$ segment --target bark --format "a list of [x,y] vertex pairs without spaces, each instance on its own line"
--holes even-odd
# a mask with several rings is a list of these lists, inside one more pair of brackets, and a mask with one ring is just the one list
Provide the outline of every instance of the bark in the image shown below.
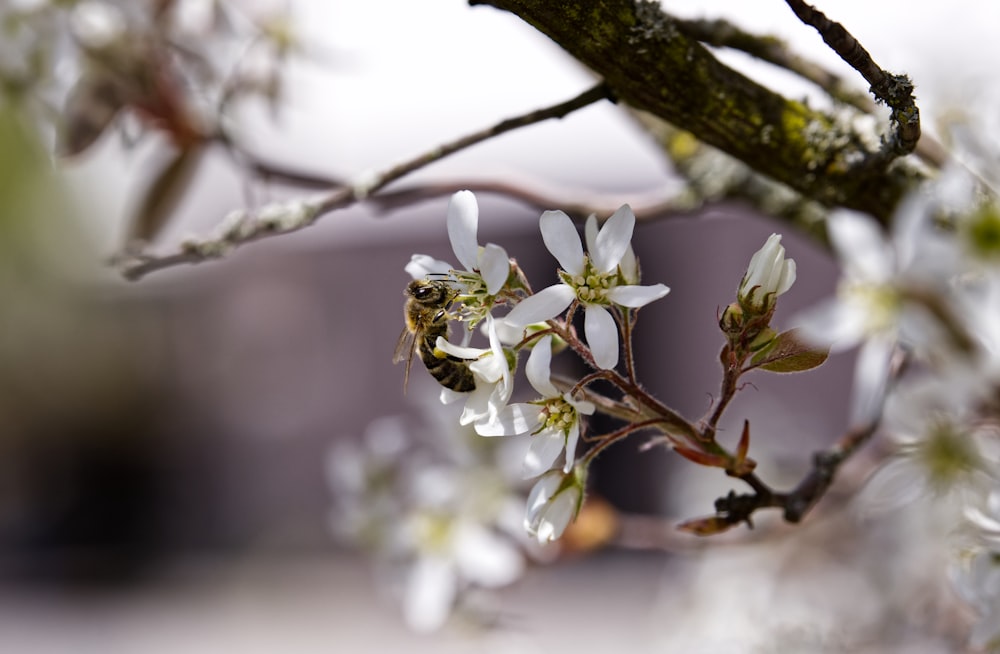
[[679,30],[674,18],[662,12],[658,3],[641,0],[470,0],[470,4],[485,4],[513,13],[546,35],[605,80],[617,100],[646,111],[694,134],[697,138],[741,160],[750,167],[827,206],[842,206],[865,211],[885,223],[904,193],[924,177],[907,159],[888,159],[870,139],[834,117],[771,91],[718,61],[705,47]]

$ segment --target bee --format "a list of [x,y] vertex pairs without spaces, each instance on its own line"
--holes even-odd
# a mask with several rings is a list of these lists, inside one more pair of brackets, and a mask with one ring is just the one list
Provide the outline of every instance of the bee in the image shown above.
[[414,351],[419,352],[420,357],[431,376],[444,386],[457,392],[468,392],[475,389],[475,379],[465,360],[441,353],[437,350],[436,343],[439,336],[447,339],[450,319],[448,309],[458,293],[448,282],[439,280],[413,280],[405,289],[404,294],[407,298],[404,308],[405,327],[398,341],[393,359],[394,364],[405,360],[404,390],[407,384]]

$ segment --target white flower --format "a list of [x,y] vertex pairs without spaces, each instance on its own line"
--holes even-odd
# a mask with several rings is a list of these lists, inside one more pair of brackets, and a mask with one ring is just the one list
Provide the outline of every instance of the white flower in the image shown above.
[[843,266],[843,274],[835,297],[821,303],[798,318],[802,336],[818,345],[830,347],[835,351],[862,345],[856,366],[853,394],[851,425],[866,424],[873,420],[881,404],[888,376],[890,359],[898,341],[903,340],[913,344],[929,342],[934,323],[921,307],[908,300],[906,294],[911,275],[917,235],[913,225],[914,212],[901,211],[894,222],[893,239],[889,242],[882,236],[879,225],[868,215],[846,210],[832,212],[828,219],[828,230],[833,248]]
[[872,511],[897,508],[929,496],[939,499],[951,498],[965,505],[970,498],[981,494],[982,489],[996,484],[997,471],[984,455],[983,444],[988,442],[987,435],[974,428],[974,397],[960,378],[952,376],[929,376],[899,388],[890,396],[886,404],[883,427],[896,446],[896,452],[868,481],[863,492],[865,508]]
[[486,314],[486,323],[490,345],[488,349],[460,346],[450,343],[440,336],[437,341],[437,348],[452,356],[473,361],[468,365],[476,380],[476,388],[469,393],[456,393],[445,388],[441,393],[442,402],[449,403],[459,398],[465,398],[465,407],[460,418],[460,424],[465,425],[491,420],[505,407],[511,396],[513,389],[513,377],[510,364],[497,333],[496,324],[491,315]]
[[583,475],[579,468],[570,473],[565,473],[559,470],[549,471],[538,480],[530,492],[527,502],[524,523],[525,529],[540,543],[550,542],[559,538],[572,520],[576,517],[582,503],[583,493]]
[[596,230],[596,216],[589,217],[585,232],[589,254],[585,253],[572,220],[562,211],[545,211],[540,218],[540,227],[546,247],[559,262],[561,283],[549,287],[520,301],[505,318],[506,323],[516,328],[551,319],[560,314],[575,300],[585,307],[584,327],[587,341],[597,366],[604,369],[614,368],[618,361],[618,329],[614,318],[607,308],[613,304],[636,309],[668,294],[669,288],[661,284],[642,286],[622,282],[637,281],[638,269],[628,255],[635,222],[634,214],[628,205],[624,205],[611,216],[600,230]]
[[440,628],[450,616],[457,594],[469,585],[485,588],[494,588],[510,584],[522,574],[524,566],[523,558],[513,543],[482,524],[468,519],[450,519],[442,515],[418,515],[413,524],[422,553],[414,560],[406,577],[402,603],[404,617],[408,625],[416,631],[429,632]]
[[741,282],[738,292],[738,297],[741,304],[751,306],[759,312],[765,312],[773,307],[776,297],[786,292],[796,280],[796,265],[794,260],[785,258],[785,248],[780,245],[781,235],[775,233],[768,238],[763,247],[752,255],[748,269]]
[[959,593],[978,613],[979,619],[972,629],[969,636],[969,644],[978,651],[995,651],[1000,645],[1000,553],[988,550],[980,550],[961,565],[952,569],[953,583]]
[[505,436],[531,433],[532,437],[523,466],[524,477],[533,477],[550,469],[558,456],[565,448],[565,463],[563,471],[569,473],[575,463],[575,453],[580,434],[580,414],[591,415],[596,408],[591,402],[576,400],[568,393],[560,393],[551,382],[550,369],[552,335],[545,335],[536,343],[529,357],[526,367],[526,377],[543,399],[528,403],[511,404],[496,414],[494,420],[476,423],[476,432],[483,436]]
[[479,210],[475,194],[465,189],[454,194],[449,203],[447,214],[447,226],[449,238],[456,257],[465,270],[457,270],[448,263],[426,255],[414,254],[405,270],[417,280],[432,275],[450,275],[460,283],[463,289],[456,301],[462,303],[463,318],[474,325],[483,319],[493,307],[495,297],[505,285],[510,272],[510,259],[502,246],[490,243],[480,247],[477,239]]

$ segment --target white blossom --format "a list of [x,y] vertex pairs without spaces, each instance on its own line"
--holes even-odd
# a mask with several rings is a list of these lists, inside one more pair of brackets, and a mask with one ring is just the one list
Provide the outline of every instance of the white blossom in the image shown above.
[[463,190],[454,194],[450,200],[447,212],[447,226],[449,239],[456,257],[465,270],[460,270],[448,263],[426,255],[414,254],[405,270],[415,279],[421,279],[431,275],[447,275],[456,280],[461,288],[457,301],[461,303],[461,317],[473,326],[482,320],[493,309],[495,297],[503,288],[510,273],[510,258],[502,246],[491,243],[481,246],[478,242],[478,222],[479,212],[477,200],[471,191]]
[[908,300],[907,293],[917,277],[912,265],[916,250],[913,215],[904,211],[897,214],[891,241],[884,238],[877,223],[870,216],[853,211],[839,210],[828,217],[828,230],[833,248],[843,267],[842,277],[835,297],[821,303],[798,318],[801,336],[819,345],[838,351],[860,345],[854,379],[851,423],[857,425],[871,423],[881,405],[893,352],[899,340],[915,345],[929,343],[935,330],[932,319],[921,306]]
[[493,420],[476,423],[476,432],[483,436],[506,436],[531,433],[531,441],[523,466],[524,477],[536,476],[551,468],[557,457],[565,450],[565,463],[563,471],[569,473],[575,462],[575,451],[581,433],[580,414],[589,415],[596,410],[592,402],[574,399],[570,393],[560,393],[551,382],[550,364],[552,353],[552,335],[546,335],[539,339],[532,350],[526,366],[526,375],[530,383],[542,397],[534,402],[510,404],[496,414]]
[[748,268],[741,282],[738,292],[740,302],[753,308],[760,312],[764,312],[772,307],[777,296],[786,292],[793,284],[796,278],[796,265],[794,260],[785,258],[785,249],[780,243],[782,235],[774,233],[768,238],[763,247],[752,255]]
[[492,420],[507,404],[513,391],[513,377],[510,362],[497,334],[496,321],[487,313],[486,324],[490,347],[486,349],[455,345],[439,336],[436,347],[449,355],[471,361],[469,367],[475,378],[476,388],[468,393],[456,393],[445,388],[441,393],[442,402],[448,403],[460,398],[465,399],[465,405],[459,424],[466,425]]
[[572,220],[562,211],[545,211],[540,218],[541,233],[547,248],[560,264],[560,282],[520,301],[504,319],[510,325],[518,329],[554,318],[567,309],[575,299],[585,308],[584,331],[596,365],[607,370],[618,364],[618,329],[614,318],[607,308],[613,304],[633,308],[641,307],[668,294],[669,288],[662,284],[643,286],[630,283],[638,276],[638,270],[633,257],[629,260],[630,245],[636,218],[628,205],[624,205],[611,216],[599,231],[596,227],[596,217],[591,216],[585,229],[588,253],[584,249]]
[[540,543],[550,542],[559,538],[579,511],[583,497],[583,480],[578,468],[569,474],[559,470],[552,470],[540,477],[530,492],[527,502],[524,523],[525,529]]

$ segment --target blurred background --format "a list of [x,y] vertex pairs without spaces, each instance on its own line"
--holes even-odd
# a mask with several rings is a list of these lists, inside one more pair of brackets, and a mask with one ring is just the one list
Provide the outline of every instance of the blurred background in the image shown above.
[[[535,567],[494,599],[498,627],[416,636],[407,630],[364,555],[331,536],[331,492],[325,462],[333,445],[356,440],[382,415],[414,415],[421,380],[404,397],[401,368],[390,361],[402,324],[404,266],[414,252],[452,260],[444,225],[446,197],[383,213],[364,204],[329,215],[311,230],[246,246],[221,261],[155,273],[138,282],[125,282],[107,261],[122,245],[129,214],[164,149],[155,138],[132,145],[111,132],[80,156],[52,165],[48,142],[7,111],[0,124],[0,649],[14,652],[293,652],[462,651],[811,652],[949,651],[964,616],[931,569],[940,556],[931,520],[908,515],[864,521],[849,500],[879,448],[845,468],[842,480],[807,524],[791,529],[773,524],[708,543],[672,534],[676,520],[711,513],[713,500],[734,486],[721,475],[684,465],[665,450],[640,451],[631,439],[602,455],[592,476],[594,498],[618,509],[622,530],[612,547]],[[589,75],[533,29],[504,13],[455,1],[298,2],[243,2],[253,16],[287,10],[304,50],[286,69],[284,99],[276,116],[263,103],[244,106],[234,118],[241,139],[270,160],[336,177],[355,178],[507,117],[572,97],[590,84]],[[730,302],[750,257],[778,225],[743,206],[719,205],[636,228],[635,246],[646,283],[664,282],[673,292],[643,311],[636,335],[641,379],[659,398],[693,419],[705,412],[717,390],[718,310]],[[600,105],[484,143],[416,173],[410,181],[526,179],[568,199],[596,199],[609,206],[655,196],[671,186],[669,166],[633,123],[612,106]],[[967,1],[944,7],[845,1],[823,9],[847,25],[884,67],[913,76],[927,127],[996,83],[997,42],[987,32],[1000,10]],[[733,442],[744,419],[751,421],[762,476],[780,486],[795,484],[809,465],[810,453],[835,439],[845,428],[851,358],[847,354],[806,375],[754,378],[729,411],[724,427]],[[295,195],[286,188],[249,184],[229,157],[207,154],[191,188],[151,249],[169,252],[190,234],[208,234],[230,209]],[[553,262],[538,237],[537,211],[503,197],[480,195],[480,241],[501,243],[540,288],[551,283]],[[670,3],[669,10],[685,16],[725,17],[750,29],[779,34],[801,51],[849,77],[849,73],[783,5],[718,1]],[[779,307],[779,323],[832,291],[836,266],[810,241],[788,232],[783,244],[799,265],[798,282]],[[793,95],[810,92],[775,72],[725,52],[723,56]]]

